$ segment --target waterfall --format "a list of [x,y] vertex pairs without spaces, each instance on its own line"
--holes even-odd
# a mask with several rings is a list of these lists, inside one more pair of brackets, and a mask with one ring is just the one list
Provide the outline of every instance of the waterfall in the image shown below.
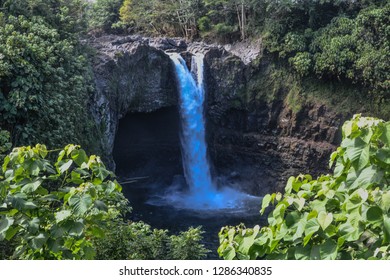
[[212,182],[209,164],[207,158],[207,150],[205,138],[205,124],[203,108],[204,99],[203,76],[203,55],[194,56],[192,60],[192,69],[196,72],[197,82],[194,78],[193,74],[188,69],[184,60],[177,53],[171,57],[175,64],[176,71],[179,85],[180,98],[180,110],[182,125],[181,140],[183,160],[183,164],[186,180],[190,188],[191,192],[197,192],[206,193],[210,190],[215,190]]
[[169,55],[174,63],[178,84],[181,121],[181,144],[183,167],[186,181],[189,188],[188,192],[177,192],[177,190],[166,195],[165,199],[169,201],[175,206],[199,210],[204,209],[214,209],[233,208],[238,207],[238,201],[243,198],[243,194],[230,188],[217,189],[212,179],[207,154],[207,146],[206,142],[204,104],[205,99],[204,80],[204,55],[200,54],[195,54],[192,58],[191,72],[188,68],[183,58],[179,54],[173,53]]
[[205,136],[205,125],[203,105],[205,99],[205,95],[203,83],[203,54],[198,54],[192,57],[192,73],[188,68],[183,58],[178,54],[171,54],[171,58],[174,63],[177,77],[180,96],[179,95],[180,112],[182,124],[181,138],[183,166],[186,181],[189,187],[189,195],[193,198],[195,204],[206,202],[209,200],[213,200],[216,193],[216,189],[212,181],[211,177],[209,164],[207,158],[207,148]]

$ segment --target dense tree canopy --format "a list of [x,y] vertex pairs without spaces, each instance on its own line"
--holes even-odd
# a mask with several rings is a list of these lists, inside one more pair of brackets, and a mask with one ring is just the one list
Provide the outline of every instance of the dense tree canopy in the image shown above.
[[122,4],[123,0],[98,0],[94,3],[93,3],[88,11],[88,16],[90,28],[101,30],[105,32],[110,32],[114,31],[115,27],[113,25],[119,21],[119,10]]
[[[268,51],[288,60],[295,70],[302,75],[313,73],[319,77],[345,79],[361,84],[378,93],[384,93],[389,90],[390,83],[389,76],[389,66],[387,62],[390,58],[389,51],[390,47],[389,34],[390,3],[383,5],[371,5],[366,7],[361,3],[358,10],[343,6],[335,6],[334,0],[330,2],[308,9],[309,13],[306,22],[291,22],[287,24],[283,24],[276,30],[271,30],[265,37],[265,44]],[[329,9],[324,10],[325,5],[331,5]],[[290,10],[290,15],[284,15],[284,18],[288,18],[292,15]],[[328,16],[330,10],[335,12]],[[344,5],[346,1],[341,1]]]
[[91,72],[85,51],[79,42],[79,34],[85,30],[84,7],[83,1],[75,0],[50,1],[46,0],[31,0],[27,1],[0,1],[0,26],[0,127],[11,132],[13,144],[30,144],[38,142],[44,142],[51,147],[65,144],[70,142],[87,143],[92,131],[92,124],[87,109],[87,105],[92,88]]
[[159,0],[144,1],[138,0],[124,0],[117,12],[118,23],[111,23],[115,18],[112,7],[118,5],[120,1],[106,0],[95,3],[94,8],[99,7],[112,16],[105,21],[109,25],[133,33],[143,33],[149,35],[180,36],[190,39],[200,39],[212,41],[228,42],[261,37],[265,51],[289,63],[300,76],[313,75],[323,79],[335,79],[361,84],[374,93],[384,95],[389,89],[389,33],[390,1],[366,0],[362,1],[348,0],[282,0],[278,1],[268,0]]

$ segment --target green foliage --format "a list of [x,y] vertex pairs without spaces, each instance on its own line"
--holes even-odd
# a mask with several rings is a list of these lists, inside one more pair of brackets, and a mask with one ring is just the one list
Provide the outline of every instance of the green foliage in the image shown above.
[[294,1],[283,1],[287,3],[268,4],[275,9],[267,16],[263,33],[265,47],[268,52],[277,54],[281,58],[287,58],[294,69],[302,76],[313,74],[320,78],[335,78],[361,84],[376,94],[387,95],[390,83],[389,74],[390,69],[387,62],[390,58],[389,33],[390,3],[377,1],[365,1],[357,3],[345,1],[311,1]]
[[276,193],[267,195],[263,198],[261,212],[263,215],[270,205],[274,205],[273,209],[268,216],[268,226],[251,228],[247,229],[243,225],[223,228],[219,234],[220,240],[219,254],[226,259],[255,259],[259,258],[278,259],[389,259],[390,247],[390,138],[390,122],[386,122],[372,118],[366,118],[356,115],[351,121],[347,121],[343,126],[343,140],[340,147],[331,156],[330,165],[334,167],[333,175],[322,175],[314,181],[310,175],[301,175],[289,178],[284,194]]
[[134,0],[125,0],[120,9],[120,24],[133,32],[138,32],[150,35],[158,35],[181,36],[190,39],[195,38],[198,32],[197,21],[200,16],[201,0],[174,0],[170,1],[152,0],[148,1]]
[[113,27],[119,20],[119,10],[122,5],[123,0],[98,0],[93,3],[88,13],[89,25],[90,29],[95,30],[101,30],[105,32],[113,32]]
[[78,34],[82,19],[78,15],[83,12],[78,10],[81,1],[54,1],[34,1],[30,0],[29,4],[33,5],[31,9],[25,9],[24,15],[16,15],[19,8],[23,1],[5,1],[0,18],[0,126],[11,133],[12,141],[15,146],[44,142],[50,147],[58,147],[74,141],[91,148],[92,138],[97,132],[87,106],[89,98],[93,90],[92,83],[92,75],[85,51],[78,41]]
[[191,228],[187,231],[183,232],[178,235],[169,235],[167,230],[151,229],[150,226],[142,222],[136,222],[124,223],[121,221],[116,221],[112,223],[111,230],[106,233],[106,237],[102,239],[96,239],[95,243],[97,254],[96,259],[112,259],[116,260],[131,259],[155,260],[168,259],[180,259],[185,260],[202,259],[207,255],[208,250],[204,248],[204,245],[200,244],[202,231],[198,228]]
[[390,58],[389,52],[390,48],[388,27],[390,15],[390,3],[382,8],[373,7],[361,11],[355,19],[349,19],[340,17],[335,19],[330,25],[318,32],[318,36],[313,41],[312,47],[315,52],[315,71],[320,75],[334,75],[340,77],[345,77],[353,81],[366,85],[370,88],[378,92],[386,92],[390,87],[390,82],[389,77],[390,67],[387,62]]
[[199,260],[205,258],[209,250],[206,249],[202,243],[201,245],[202,238],[201,234],[203,233],[200,228],[194,228],[190,227],[186,232],[182,232],[178,235],[174,235],[170,236],[170,240],[169,257],[171,259],[182,260]]
[[198,21],[199,30],[202,32],[206,32],[210,31],[211,27],[211,21],[208,16],[205,16],[201,17]]
[[86,2],[83,0],[59,0],[55,1],[47,0],[2,0],[0,3],[0,8],[5,15],[13,15],[17,17],[21,15],[27,18],[40,17],[44,19],[46,23],[59,32],[62,38],[77,38],[77,36],[80,32],[84,32],[87,25],[85,14]]
[[17,245],[11,258],[22,259],[91,259],[96,255],[91,238],[103,238],[109,221],[128,211],[127,201],[121,192],[121,186],[113,179],[114,174],[106,169],[99,157],[86,155],[85,151],[74,145],[68,145],[55,156],[54,151],[48,151],[45,146],[39,144],[34,147],[27,147],[15,148],[5,159],[2,168],[0,186],[0,241],[10,241]]
[[170,32],[175,30],[172,20],[175,19],[174,10],[171,2],[160,1],[156,0],[149,1],[133,0],[125,0],[120,9],[120,18],[123,25],[136,32],[142,32],[151,35],[167,34],[174,35]]
[[305,76],[309,74],[312,69],[312,56],[310,53],[306,52],[299,52],[293,57],[289,58],[289,63],[300,76]]
[[149,1],[133,0],[125,0],[120,10],[121,25],[125,26],[133,32],[138,32],[155,35],[159,35],[182,36],[189,39],[193,39],[199,37],[199,30],[205,38],[213,38],[219,40],[226,41],[232,38],[240,38],[245,39],[250,25],[248,21],[249,17],[254,19],[255,9],[261,6],[258,1],[250,0],[175,0],[169,1],[153,0]]
[[10,133],[7,131],[1,130],[0,128],[0,164],[2,163],[4,158],[6,154],[11,148],[12,144],[10,142]]

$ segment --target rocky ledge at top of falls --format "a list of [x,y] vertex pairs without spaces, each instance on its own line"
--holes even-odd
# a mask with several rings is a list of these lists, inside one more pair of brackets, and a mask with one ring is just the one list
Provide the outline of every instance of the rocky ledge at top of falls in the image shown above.
[[142,112],[153,112],[161,108],[177,106],[178,98],[174,67],[166,52],[178,52],[188,61],[192,53],[201,52],[205,54],[205,81],[207,96],[206,100],[207,138],[213,170],[222,184],[234,185],[254,194],[261,194],[282,189],[290,176],[308,172],[312,174],[327,172],[327,163],[331,152],[340,139],[340,127],[345,117],[332,111],[323,104],[307,104],[298,112],[294,113],[283,99],[269,101],[248,99],[248,84],[255,75],[264,72],[268,65],[266,58],[261,58],[260,63],[253,65],[249,62],[260,53],[256,50],[249,51],[253,56],[240,58],[228,50],[236,49],[231,46],[207,45],[203,43],[189,43],[180,38],[148,38],[140,36],[124,36],[109,35],[100,38],[90,39],[88,43],[97,49],[94,66],[96,90],[91,106],[96,121],[102,128],[104,136],[102,140],[106,154],[106,159],[114,165],[112,153],[119,120],[127,114]]

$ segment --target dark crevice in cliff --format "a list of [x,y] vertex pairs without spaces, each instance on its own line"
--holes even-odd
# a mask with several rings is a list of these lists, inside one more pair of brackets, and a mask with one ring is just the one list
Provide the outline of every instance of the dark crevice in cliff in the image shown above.
[[115,137],[113,155],[116,166],[116,173],[123,178],[148,176],[150,182],[154,182],[158,181],[168,186],[175,174],[183,174],[182,167],[179,133],[180,129],[180,121],[177,107],[171,106],[148,113],[129,113],[119,120],[119,126]]

